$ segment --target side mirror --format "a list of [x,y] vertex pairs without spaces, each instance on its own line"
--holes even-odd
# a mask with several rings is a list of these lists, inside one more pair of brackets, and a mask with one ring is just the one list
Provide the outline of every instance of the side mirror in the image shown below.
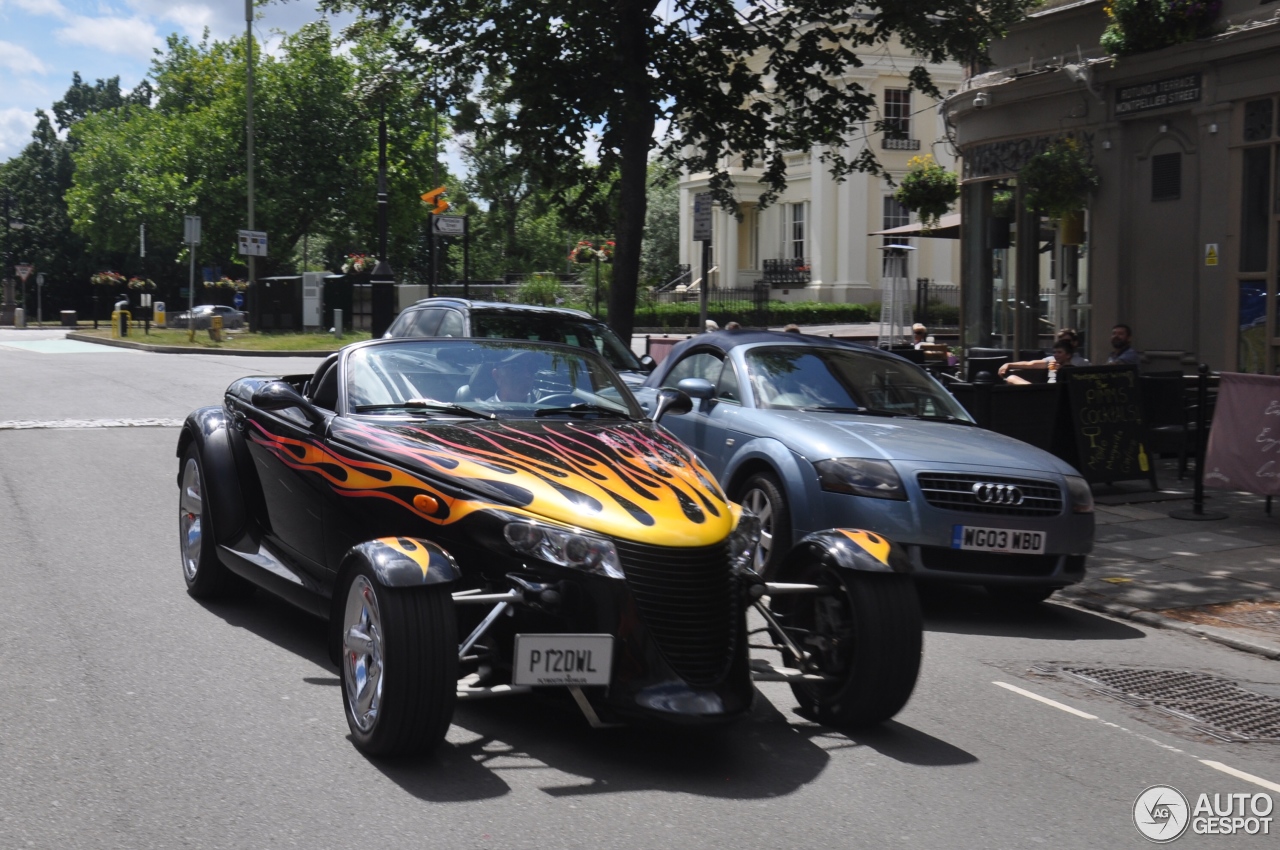
[[251,398],[251,403],[262,410],[277,411],[293,408],[299,408],[312,424],[324,421],[324,415],[310,402],[301,395],[292,385],[282,380],[275,380],[265,383],[256,389]]
[[656,367],[658,365],[652,356],[645,354],[639,357],[639,363],[645,373],[651,373]]
[[684,414],[692,411],[692,401],[686,393],[678,389],[663,388],[658,391],[656,400],[651,418],[656,423],[660,421],[661,417],[667,413],[677,414]]
[[714,386],[708,379],[692,377],[683,379],[677,383],[678,389],[682,391],[692,398],[704,401],[713,398],[715,390]]

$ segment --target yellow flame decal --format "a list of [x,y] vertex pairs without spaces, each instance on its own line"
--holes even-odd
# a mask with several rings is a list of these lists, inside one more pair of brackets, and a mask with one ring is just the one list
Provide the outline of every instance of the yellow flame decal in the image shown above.
[[874,533],[855,529],[838,529],[841,533],[852,541],[882,564],[889,565],[889,556],[891,549],[890,543],[884,538]]
[[402,554],[419,566],[424,577],[428,574],[430,563],[430,551],[423,547],[401,538],[379,538],[377,542]]

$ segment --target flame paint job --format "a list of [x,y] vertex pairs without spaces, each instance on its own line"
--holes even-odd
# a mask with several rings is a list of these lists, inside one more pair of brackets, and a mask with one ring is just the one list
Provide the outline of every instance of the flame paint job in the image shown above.
[[840,533],[856,544],[882,564],[889,565],[889,558],[891,550],[891,544],[884,538],[871,532],[853,529],[837,529]]
[[[453,523],[476,511],[522,509],[530,514],[615,537],[658,545],[685,547],[711,545],[729,536],[737,515],[708,471],[682,446],[659,429],[639,424],[552,421],[514,425],[501,422],[371,424],[335,419],[329,447],[316,440],[298,440],[270,433],[256,424],[248,435],[294,469],[318,474],[342,497],[386,499],[439,526]],[[342,454],[342,442],[391,462],[384,463]],[[431,504],[421,494],[437,502],[436,511],[423,510]]]

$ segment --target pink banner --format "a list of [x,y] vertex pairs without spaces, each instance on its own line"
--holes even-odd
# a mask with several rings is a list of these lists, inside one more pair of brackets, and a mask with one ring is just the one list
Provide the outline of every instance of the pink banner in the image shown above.
[[1280,495],[1280,377],[1225,372],[1220,375],[1220,386],[1206,453],[1204,483],[1205,488],[1250,492],[1261,495]]

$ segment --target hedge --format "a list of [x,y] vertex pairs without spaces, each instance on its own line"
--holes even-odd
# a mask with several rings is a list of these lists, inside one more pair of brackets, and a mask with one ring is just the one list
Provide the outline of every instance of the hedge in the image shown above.
[[[866,323],[879,320],[880,304],[840,304],[820,302],[795,302],[769,301],[763,321],[765,325]],[[634,323],[638,327],[694,328],[699,325],[701,307],[695,302],[673,304],[637,305]],[[708,305],[708,317],[723,326],[730,321],[738,321],[748,326],[755,323],[755,302],[745,300],[740,302],[719,302]]]

